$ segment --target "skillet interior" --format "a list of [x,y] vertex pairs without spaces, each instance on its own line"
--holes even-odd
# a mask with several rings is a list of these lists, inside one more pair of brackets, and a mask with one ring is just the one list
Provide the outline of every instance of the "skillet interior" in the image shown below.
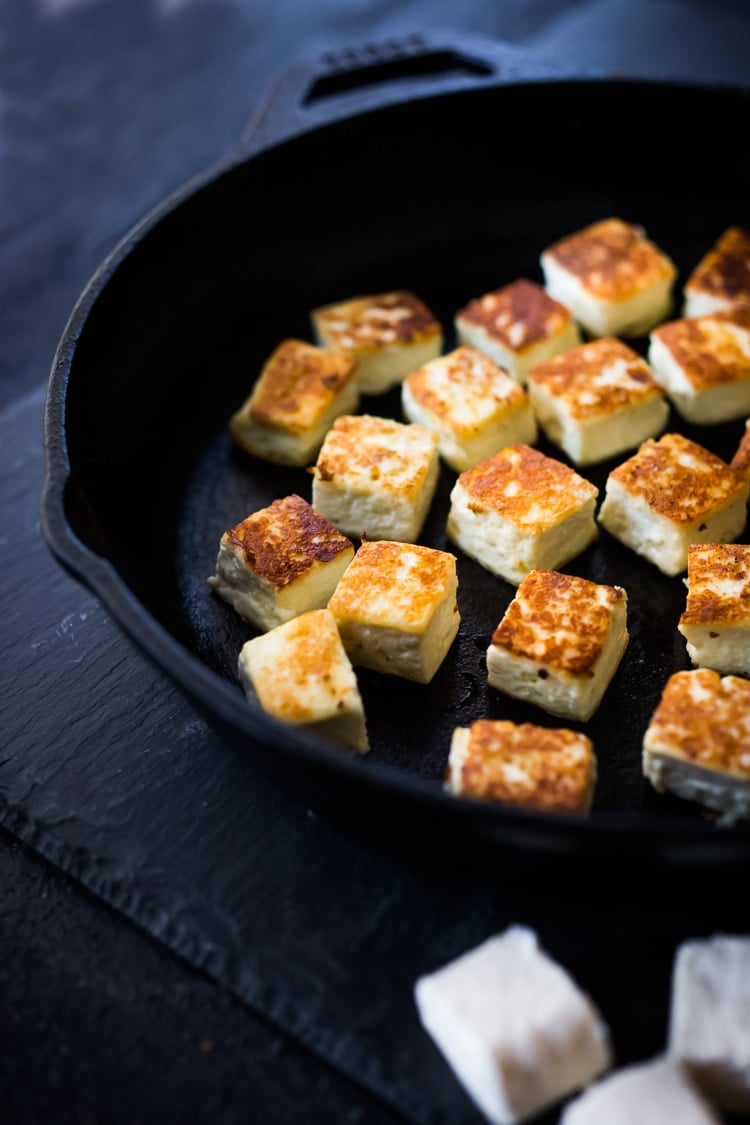
[[[749,166],[727,167],[747,121],[747,96],[740,91],[603,81],[480,88],[382,109],[306,133],[228,170],[170,213],[141,240],[118,268],[91,310],[73,356],[66,405],[66,432],[71,466],[79,488],[67,514],[75,531],[103,552],[146,608],[181,644],[234,684],[237,652],[251,632],[206,587],[222,530],[275,498],[295,491],[310,498],[309,476],[251,460],[231,448],[226,429],[227,417],[245,397],[267,355],[283,336],[309,337],[308,310],[330,300],[397,287],[412,288],[423,297],[450,331],[454,311],[472,297],[521,276],[539,279],[538,255],[547,243],[598,218],[615,214],[644,225],[685,274],[729,223],[748,225]],[[653,794],[640,775],[640,740],[668,673],[689,665],[675,624],[685,600],[682,581],[665,577],[602,533],[597,543],[565,569],[596,580],[621,583],[629,592],[631,645],[597,715],[586,727],[597,748],[600,772],[594,818],[624,812],[634,828],[671,821],[707,830],[698,809]],[[442,775],[453,725],[485,715],[554,724],[554,720],[486,689],[483,651],[512,594],[511,588],[459,554],[461,635],[429,687],[360,672],[374,758],[436,783]],[[739,441],[741,422],[696,432],[674,417],[670,424],[728,458]],[[421,541],[443,549],[448,496],[455,476],[443,467],[440,488]],[[397,395],[363,402],[363,409],[400,416]],[[602,490],[612,462],[583,471]]]

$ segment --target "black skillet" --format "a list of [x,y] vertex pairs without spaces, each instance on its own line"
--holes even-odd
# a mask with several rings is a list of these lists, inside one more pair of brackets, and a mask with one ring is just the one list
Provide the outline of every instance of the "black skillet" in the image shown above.
[[[272,92],[236,152],[148,215],[106,259],[78,302],[57,352],[49,386],[45,424],[47,467],[42,512],[45,535],[59,559],[95,591],[120,623],[257,764],[309,801],[442,836],[608,858],[743,862],[750,853],[748,828],[718,829],[698,807],[654,794],[640,775],[640,740],[667,676],[689,664],[676,626],[685,598],[681,578],[669,579],[601,532],[598,542],[565,569],[589,578],[624,585],[630,596],[630,648],[597,713],[586,727],[597,748],[600,781],[589,821],[515,811],[454,799],[443,793],[442,780],[452,728],[485,715],[554,724],[550,717],[487,689],[483,652],[514,590],[459,554],[461,632],[429,687],[362,671],[360,677],[373,750],[365,760],[273,720],[248,704],[236,681],[237,653],[250,632],[206,586],[223,529],[292,490],[310,497],[309,476],[249,459],[231,447],[226,425],[273,347],[285,336],[309,337],[308,309],[350,295],[404,287],[419,292],[446,326],[449,348],[453,313],[470,298],[521,276],[539,280],[538,254],[550,242],[601,217],[616,215],[644,225],[686,275],[726,225],[750,225],[750,163],[739,159],[750,103],[747,89],[574,76],[492,41],[461,38],[445,48],[415,38],[315,65],[299,64]],[[669,424],[729,458],[741,437],[741,422],[693,431],[673,416]],[[445,469],[421,542],[442,548],[452,474]],[[363,402],[363,410],[400,416],[398,394]],[[602,492],[610,462],[586,472]]]

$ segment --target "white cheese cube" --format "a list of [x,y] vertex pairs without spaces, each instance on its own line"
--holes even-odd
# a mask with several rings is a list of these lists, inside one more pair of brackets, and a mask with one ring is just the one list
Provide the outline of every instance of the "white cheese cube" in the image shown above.
[[411,292],[395,291],[378,295],[358,297],[316,309],[311,314],[313,328],[318,342],[356,360],[359,386],[362,393],[368,395],[380,395],[402,381],[408,372],[438,356],[442,349],[442,328],[425,304]]
[[615,217],[596,223],[561,240],[543,252],[541,262],[548,292],[570,309],[574,316],[592,336],[639,336],[668,316],[672,306],[671,290],[677,271],[670,259],[645,237],[641,229]]
[[281,343],[268,360],[250,396],[230,420],[230,430],[236,443],[247,452],[265,460],[284,465],[306,466],[317,453],[329,428],[338,414],[355,412],[359,400],[354,361],[347,356],[312,346],[299,340],[287,339]]
[[522,443],[514,443],[460,475],[452,491],[447,526],[447,536],[467,554],[493,573],[516,585],[534,568],[556,569],[580,553],[596,536],[594,512],[598,490],[569,467]]
[[741,473],[750,485],[750,418],[745,423],[745,430],[741,438],[737,449],[730,463],[732,468]]
[[531,444],[537,439],[537,426],[528,396],[515,380],[487,356],[473,347],[464,346],[411,372],[402,383],[402,403],[404,414],[411,422],[425,425],[437,434],[439,450],[445,461],[457,472],[464,471],[513,441]]
[[750,305],[750,232],[737,227],[730,227],[724,232],[690,275],[684,289],[685,300],[683,313],[685,317],[701,316],[744,305]]
[[746,416],[750,410],[750,303],[747,308],[695,318],[685,318],[662,326],[651,334],[649,358],[655,376],[682,417],[693,424],[702,425],[713,424]]
[[361,753],[369,750],[363,706],[355,675],[340,638],[333,615],[326,608],[303,614],[244,644],[239,657],[239,675],[249,699],[256,699],[264,711],[285,722],[306,728],[321,736]]
[[[711,1100],[728,1109],[750,1112],[750,1034],[748,1028],[750,1005],[750,937],[718,935],[708,939],[688,941],[679,946],[674,962],[669,1033],[669,1053],[687,1068],[692,1078]],[[672,1117],[674,1121],[682,1124],[682,1117]]]
[[346,535],[371,539],[387,539],[408,542],[416,541],[420,534],[436,489],[439,472],[438,437],[427,427],[367,415],[339,417],[327,435],[313,471],[312,505]]
[[722,814],[720,822],[728,825],[750,815],[750,681],[731,675],[721,677],[713,670],[702,668],[673,674],[668,681],[646,731],[643,743],[643,773],[659,793],[670,792],[686,800],[696,801]]
[[216,566],[216,574],[207,580],[209,585],[236,610],[242,619],[262,630],[267,630],[307,611],[324,607],[354,555],[353,545],[331,524],[298,495],[290,495],[249,516],[222,535]]
[[666,1125],[671,1122],[675,1125],[720,1125],[720,1119],[694,1086],[687,1075],[677,1062],[663,1057],[624,1068],[596,1083],[565,1108],[560,1120],[560,1125],[643,1125]]
[[628,644],[627,615],[627,596],[624,589],[595,583],[585,579],[550,571],[535,570],[523,580],[494,633],[487,654],[488,683],[492,687],[518,699],[525,700],[553,714],[580,721],[587,721],[597,708],[619,664]]
[[636,353],[616,339],[608,338],[582,345],[531,369],[528,375],[528,391],[539,421],[548,438],[560,447],[576,465],[586,465],[612,457],[638,445],[648,437],[654,437],[665,425],[669,412],[662,390],[654,378],[647,363]]
[[584,735],[570,730],[544,728],[531,723],[516,724],[503,720],[476,720],[469,728],[457,727],[453,732],[446,776],[446,786],[453,794],[515,806],[556,812],[586,814],[589,810],[596,778],[596,761],[591,740]]
[[460,617],[456,600],[457,582],[455,557],[449,553],[417,545],[382,541],[363,543],[328,604],[336,619],[345,648],[354,664],[422,683],[430,682],[445,657],[458,631]]
[[519,383],[525,384],[529,368],[580,343],[580,335],[573,316],[565,306],[556,301],[540,286],[528,280],[521,279],[503,288],[489,293],[471,302],[456,315],[455,324],[458,342],[476,347],[513,375]]
[[708,667],[722,673],[739,673],[750,676],[750,546],[734,544],[694,544],[689,547],[687,580],[688,591],[685,609],[677,626],[687,642],[687,650],[693,664]]
[[416,982],[415,1000],[422,1023],[475,1103],[494,1125],[510,1125],[524,1121],[591,1081],[611,1064],[608,1030],[597,1010],[565,970],[540,949],[536,935],[524,927],[512,927]]
[[633,456],[610,473],[606,485],[605,498],[599,513],[599,522],[614,536],[637,553],[648,559],[667,575],[675,575],[686,569],[689,544],[700,542],[732,542],[745,527],[748,484],[739,473],[708,450],[677,433],[670,433],[655,441],[647,440]]

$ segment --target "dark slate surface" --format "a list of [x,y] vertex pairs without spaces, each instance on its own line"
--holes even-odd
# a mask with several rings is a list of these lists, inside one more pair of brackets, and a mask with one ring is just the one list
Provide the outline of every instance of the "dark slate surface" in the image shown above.
[[100,605],[56,566],[38,536],[41,388],[57,336],[79,290],[104,253],[151,204],[233,145],[272,74],[300,49],[312,52],[426,28],[458,26],[529,44],[569,63],[650,73],[744,79],[747,18],[741,3],[492,3],[275,3],[78,0],[37,0],[5,7],[0,80],[3,120],[0,136],[0,327],[0,438],[3,710],[0,732],[0,809],[7,832],[0,837],[0,1008],[6,1043],[0,1063],[4,1121],[108,1121],[475,1121],[477,1116],[418,1027],[410,996],[413,978],[512,921],[526,921],[594,996],[611,1024],[620,1061],[644,1057],[663,1046],[671,956],[678,941],[692,934],[748,930],[749,908],[721,879],[640,883],[621,875],[560,873],[511,854],[494,869],[470,867],[461,856],[409,854],[320,819],[263,780],[242,757],[222,746],[177,690],[124,640]]

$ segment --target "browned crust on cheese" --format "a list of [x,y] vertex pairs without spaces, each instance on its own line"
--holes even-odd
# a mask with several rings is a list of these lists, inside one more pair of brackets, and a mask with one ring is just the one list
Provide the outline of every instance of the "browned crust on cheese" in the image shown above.
[[[352,478],[352,465],[366,469],[370,480],[383,492],[396,492],[402,495],[413,495],[427,476],[433,459],[437,457],[437,436],[425,426],[368,415],[345,415],[338,417],[327,435],[313,471],[319,481],[330,482],[337,478]],[[383,462],[388,462],[389,472],[381,472]],[[405,448],[399,447],[405,437],[409,441]]]
[[[724,627],[739,624],[750,625],[750,546],[738,544],[693,544],[688,549],[688,594],[685,609],[680,619],[679,625],[719,625]],[[719,584],[724,580],[731,580],[738,590],[732,598],[722,593]]]
[[746,428],[741,438],[740,442],[731,462],[731,467],[741,473],[750,483],[750,421],[746,424]]
[[[646,361],[630,348],[615,338],[605,338],[576,347],[533,367],[528,375],[529,381],[545,387],[553,395],[565,399],[571,417],[582,419],[612,412],[657,398],[663,397],[663,391],[654,378]],[[620,384],[606,383],[598,384],[595,378],[614,363],[627,364]]]
[[673,674],[669,679],[646,732],[645,745],[649,752],[689,761],[704,768],[737,776],[750,781],[750,682],[735,676],[720,677],[714,670],[698,669]]
[[601,585],[575,576],[539,569],[531,572],[520,585],[504,616],[491,637],[492,643],[513,654],[544,665],[573,676],[592,676],[611,626],[613,607],[626,596],[623,588]]
[[525,279],[520,279],[515,282],[472,301],[457,314],[457,319],[483,328],[487,334],[498,341],[510,352],[522,353],[536,343],[562,334],[571,323],[572,316],[567,308],[549,296],[543,287]]
[[724,232],[690,275],[685,289],[701,292],[735,301],[750,303],[750,233],[738,227],[730,227]]
[[736,325],[746,331],[750,330],[750,305],[746,307],[700,317],[679,319],[662,326],[654,332],[681,367],[686,378],[695,390],[706,390],[716,386],[750,380],[750,356],[744,353],[737,339],[726,326]]
[[452,424],[454,431],[460,428],[451,416],[453,408],[450,397],[436,388],[435,365],[439,364],[443,376],[450,385],[453,393],[464,395],[469,398],[486,396],[494,401],[498,407],[522,406],[527,400],[527,394],[523,388],[487,356],[472,346],[465,345],[413,371],[405,379],[414,398],[431,414]]
[[[467,493],[469,509],[478,514],[491,510],[498,512],[505,518],[528,529],[553,523],[568,513],[577,510],[582,503],[597,496],[597,489],[568,466],[523,443],[514,443],[460,475],[459,480]],[[544,521],[530,521],[529,512],[536,508],[543,509]],[[508,485],[518,486],[514,495],[507,495]]]
[[265,579],[279,589],[290,585],[317,564],[330,562],[344,552],[353,552],[352,544],[300,496],[294,494],[275,501],[268,508],[258,511],[226,532],[224,538],[226,543],[240,553],[248,567],[258,576]]
[[353,376],[356,365],[351,357],[294,339],[287,339],[278,346],[268,360],[249,400],[248,414],[252,419],[265,425],[276,426],[295,432],[302,432],[310,427],[316,416],[322,414]]
[[599,299],[611,301],[622,300],[661,281],[675,277],[676,270],[671,260],[652,243],[646,239],[640,229],[617,218],[611,218],[594,224],[559,241],[547,250],[544,256],[552,259],[577,278],[586,290]]
[[[675,523],[685,525],[696,522],[735,501],[747,490],[747,485],[740,473],[730,467],[716,455],[679,434],[671,432],[658,440],[648,439],[633,456],[610,473],[610,478],[616,481],[631,494],[640,498],[656,512]],[[680,456],[691,456],[701,465],[700,472],[679,462]]]
[[401,344],[410,344],[425,340],[441,333],[441,326],[424,302],[411,291],[400,290],[377,295],[359,297],[317,309],[312,314],[314,322],[330,344],[346,352],[354,352]]
[[[594,771],[593,745],[586,736],[566,729],[549,729],[528,723],[517,725],[507,721],[478,720],[469,727],[468,753],[460,772],[460,789],[462,793],[480,798],[523,807],[564,812],[578,812],[587,810]],[[510,766],[522,774],[509,779],[502,766]]]
[[[419,545],[383,540],[379,541],[364,541],[339,583],[329,603],[329,608],[340,623],[376,624],[381,627],[414,633],[425,629],[438,606],[448,596],[455,596],[457,585],[455,557],[450,553]],[[404,579],[404,561],[407,556],[416,557],[417,564]],[[454,600],[454,610],[459,612]]]
[[331,708],[342,712],[352,697],[352,685],[342,671],[348,662],[334,619],[327,609],[306,612],[283,626],[288,648],[277,657],[273,674],[258,675],[253,679],[254,688],[264,709],[290,722],[301,724],[319,717],[316,711],[304,702],[310,688],[319,685],[331,699]]

